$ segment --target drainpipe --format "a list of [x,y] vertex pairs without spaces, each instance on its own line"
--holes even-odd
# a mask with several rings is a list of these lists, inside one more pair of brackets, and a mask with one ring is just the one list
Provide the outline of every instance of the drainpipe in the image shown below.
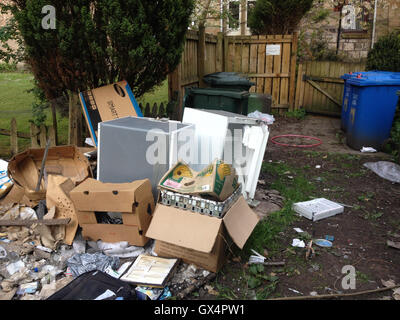
[[377,8],[377,4],[378,0],[375,0],[374,7],[374,11],[373,28],[372,33],[371,46],[371,50],[374,47],[375,37],[376,22]]

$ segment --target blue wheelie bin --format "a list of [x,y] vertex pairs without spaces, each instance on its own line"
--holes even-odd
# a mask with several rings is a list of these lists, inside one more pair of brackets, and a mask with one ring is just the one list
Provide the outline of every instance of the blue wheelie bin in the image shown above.
[[341,77],[344,81],[344,87],[342,104],[341,117],[341,129],[346,133],[348,125],[350,110],[350,104],[352,100],[352,86],[346,81],[352,78],[357,78],[360,74],[362,78],[362,76],[371,75],[385,75],[393,74],[393,72],[381,71],[362,71],[358,72],[352,72],[342,75]]
[[375,71],[357,75],[347,80],[347,84],[351,87],[351,99],[346,136],[347,143],[350,147],[358,150],[364,147],[372,147],[380,151],[385,141],[389,138],[396,107],[397,97],[396,93],[400,88],[400,72],[383,72]]

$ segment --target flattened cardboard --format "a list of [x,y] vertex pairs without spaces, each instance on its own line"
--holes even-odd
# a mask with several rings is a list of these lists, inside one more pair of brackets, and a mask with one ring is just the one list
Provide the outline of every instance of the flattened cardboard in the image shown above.
[[258,222],[259,218],[248,205],[243,196],[240,196],[228,211],[223,219],[208,216],[197,213],[168,206],[159,203],[156,208],[146,236],[155,239],[155,247],[154,251],[161,257],[172,257],[179,258],[188,263],[193,263],[213,272],[217,272],[221,268],[225,261],[226,257],[226,248],[232,240],[241,250]]
[[[13,182],[24,189],[24,196],[30,200],[33,206],[40,200],[45,199],[46,193],[45,178],[41,182],[39,192],[35,191],[39,175],[41,164],[45,149],[43,148],[32,148],[16,155],[10,160],[8,168],[8,173]],[[48,175],[53,174],[60,175],[70,179],[74,184],[78,184],[91,175],[90,165],[86,157],[74,146],[59,146],[49,148],[47,158],[45,164],[45,170]]]
[[48,175],[48,190],[46,194],[46,204],[48,209],[56,206],[56,212],[54,218],[57,219],[69,218],[71,219],[67,226],[55,226],[51,227],[56,241],[58,240],[57,235],[62,235],[65,244],[72,245],[78,226],[78,220],[75,208],[69,196],[70,191],[75,188],[74,184],[69,178],[53,175]]
[[[151,184],[149,179],[135,181],[128,183],[103,183],[97,180],[89,178],[69,193],[77,212],[79,224],[82,228],[82,233],[84,237],[94,240],[102,240],[106,242],[114,242],[127,241],[132,245],[142,246],[146,244],[149,239],[145,235],[151,220],[154,209],[154,199],[151,190]],[[123,224],[98,224],[95,216],[95,212],[118,212],[122,213]]]
[[131,116],[138,117],[144,117],[129,85],[126,81],[120,81],[120,82],[79,93],[80,100],[85,118],[89,129],[92,140],[97,147],[98,143],[98,138],[97,133],[98,127],[98,123],[105,121]]

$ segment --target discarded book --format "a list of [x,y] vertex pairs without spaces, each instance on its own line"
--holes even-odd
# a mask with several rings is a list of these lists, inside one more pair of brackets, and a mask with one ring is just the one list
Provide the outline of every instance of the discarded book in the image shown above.
[[135,261],[132,265],[128,270],[128,271],[119,279],[134,284],[149,287],[157,287],[162,288],[173,274],[178,264],[179,259],[169,259],[145,255],[139,255]]
[[341,205],[332,201],[328,200],[324,198],[318,198],[309,201],[294,203],[292,207],[294,211],[303,216],[313,221],[320,220],[343,212],[345,208]]

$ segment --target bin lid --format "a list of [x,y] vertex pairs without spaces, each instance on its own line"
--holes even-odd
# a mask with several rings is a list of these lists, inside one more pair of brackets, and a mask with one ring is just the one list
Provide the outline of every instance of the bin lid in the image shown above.
[[391,85],[400,85],[400,72],[387,72],[378,71],[374,72],[370,72],[363,74],[359,74],[355,77],[348,79],[348,83],[353,85],[360,86],[368,86]]
[[360,73],[362,77],[365,76],[371,75],[372,76],[387,76],[392,74],[396,72],[384,71],[372,70],[370,71],[360,71],[347,73],[341,76],[342,79],[347,80],[351,78],[356,78]]
[[235,72],[218,72],[210,74],[209,74],[203,77],[203,80],[207,83],[211,85],[215,85],[236,86],[238,85],[243,86],[247,86],[251,87],[251,86],[255,85],[255,83],[250,81],[247,77]]
[[191,88],[190,93],[191,94],[199,94],[213,96],[222,96],[239,99],[247,98],[250,94],[248,91],[235,91],[223,90],[215,88]]

